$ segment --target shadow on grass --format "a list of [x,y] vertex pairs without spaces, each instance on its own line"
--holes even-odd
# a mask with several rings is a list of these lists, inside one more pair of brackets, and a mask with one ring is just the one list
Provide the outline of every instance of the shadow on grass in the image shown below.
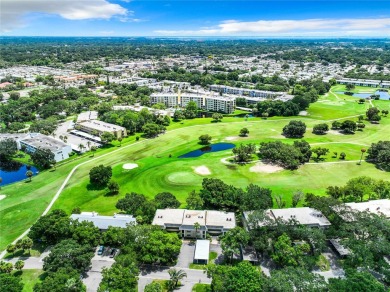
[[87,190],[91,191],[98,190],[102,190],[106,188],[106,186],[104,185],[98,185],[89,183],[87,186]]

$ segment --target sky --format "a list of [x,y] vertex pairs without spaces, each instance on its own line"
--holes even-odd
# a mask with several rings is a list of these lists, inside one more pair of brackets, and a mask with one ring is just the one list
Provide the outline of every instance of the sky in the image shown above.
[[279,0],[267,1],[257,0],[245,1],[203,0],[199,1],[175,0],[171,1],[147,0],[140,1],[134,0],[0,0],[0,35],[5,36],[160,36],[177,37],[181,36],[238,37],[373,37],[390,37],[390,0],[372,1],[357,0],[351,1],[323,0],[307,1],[303,0],[293,1],[283,1]]

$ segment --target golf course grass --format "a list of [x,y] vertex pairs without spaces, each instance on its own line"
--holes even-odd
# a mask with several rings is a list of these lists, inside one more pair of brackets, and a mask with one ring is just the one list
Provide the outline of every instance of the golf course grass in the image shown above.
[[[364,175],[379,179],[388,179],[390,174],[379,170],[373,165],[365,162],[357,166],[361,153],[361,148],[368,148],[371,143],[390,138],[390,117],[383,117],[379,125],[365,121],[366,127],[363,131],[358,131],[353,135],[345,135],[335,131],[331,131],[325,135],[314,135],[311,130],[315,124],[326,122],[330,125],[333,120],[357,120],[357,116],[363,115],[370,106],[369,102],[360,105],[357,98],[333,92],[344,91],[344,86],[337,85],[308,109],[306,116],[294,117],[281,117],[266,119],[225,117],[221,123],[213,123],[208,118],[182,121],[171,125],[166,133],[154,139],[136,141],[134,136],[124,140],[121,147],[114,147],[107,149],[99,149],[94,157],[85,155],[76,160],[58,166],[56,170],[42,172],[30,183],[20,182],[2,187],[0,193],[7,196],[0,202],[0,215],[1,225],[0,250],[2,250],[36,221],[60,187],[71,170],[80,163],[86,162],[75,171],[53,207],[63,209],[69,212],[75,207],[80,207],[82,211],[94,211],[108,215],[119,211],[115,207],[116,202],[127,193],[132,192],[142,193],[152,199],[158,192],[172,192],[185,208],[185,200],[189,192],[200,189],[203,178],[218,178],[232,185],[244,188],[251,183],[272,189],[274,195],[281,195],[290,206],[293,192],[300,190],[320,195],[325,194],[326,187],[330,185],[343,185],[351,178]],[[327,147],[330,151],[322,162],[311,161],[294,171],[284,170],[269,173],[250,171],[257,161],[244,165],[225,164],[222,160],[232,156],[232,150],[208,153],[196,158],[177,158],[185,153],[201,148],[197,138],[204,133],[212,136],[212,143],[226,142],[238,145],[242,143],[255,143],[257,147],[260,142],[278,140],[288,143],[293,143],[294,139],[288,139],[281,135],[282,129],[290,120],[303,120],[308,125],[304,139],[310,143],[312,147]],[[110,165],[113,169],[113,180],[119,183],[120,187],[119,195],[109,196],[106,189],[97,190],[89,185],[89,170],[99,164]],[[371,103],[381,109],[390,109],[390,101],[378,100]],[[239,131],[244,127],[249,128],[249,137],[239,137]],[[345,152],[347,156],[344,161],[334,156],[333,152]],[[195,170],[200,167],[206,167],[210,174],[198,174]],[[132,169],[124,169],[123,165],[134,163],[139,166]],[[376,90],[372,88],[363,88],[361,91]]]

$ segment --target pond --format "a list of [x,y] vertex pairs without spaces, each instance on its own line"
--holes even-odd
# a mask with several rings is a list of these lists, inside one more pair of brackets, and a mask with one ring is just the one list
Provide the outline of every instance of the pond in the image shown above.
[[[381,100],[390,100],[390,94],[386,91],[379,91],[379,90],[374,93],[375,95],[379,95]],[[374,94],[372,93],[355,93],[351,96],[358,98],[367,98]],[[344,92],[340,91],[335,92],[339,94],[344,94]]]
[[35,167],[26,165],[15,161],[3,162],[1,160],[0,165],[0,177],[2,178],[2,182],[1,185],[3,186],[12,183],[27,179],[26,174],[26,173],[29,169],[28,168],[33,172],[34,176],[36,175],[38,171]]
[[212,152],[216,152],[226,150],[231,149],[235,147],[235,145],[231,143],[215,143],[217,144],[212,144],[201,148],[197,150],[192,151],[178,157],[179,158],[189,158],[198,157],[206,153]]

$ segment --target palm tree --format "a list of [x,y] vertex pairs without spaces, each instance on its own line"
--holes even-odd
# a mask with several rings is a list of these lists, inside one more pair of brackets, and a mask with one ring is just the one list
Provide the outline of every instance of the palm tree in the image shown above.
[[26,173],[26,175],[29,179],[30,183],[31,182],[33,174],[34,173],[30,170],[29,169]]
[[90,150],[92,151],[92,157],[94,157],[95,151],[96,153],[97,147],[96,146],[92,146]]
[[361,151],[361,157],[359,162],[359,166],[360,165],[364,154],[367,150],[364,148],[362,148]]
[[84,145],[80,143],[78,146],[78,148],[80,151],[81,153],[82,151],[85,147]]
[[197,232],[201,227],[199,223],[197,222],[194,223],[195,234],[196,240],[197,238]]
[[118,140],[120,144],[119,146],[121,146],[121,143],[123,139],[124,138],[120,137],[116,140]]
[[87,141],[87,147],[90,151],[91,147],[91,142],[89,141]]
[[184,278],[185,277],[187,277],[187,274],[182,270],[177,270],[174,268],[170,269],[169,268],[168,272],[170,276],[170,281],[175,285],[173,285],[174,287],[172,288],[176,288],[178,284],[178,282]]

